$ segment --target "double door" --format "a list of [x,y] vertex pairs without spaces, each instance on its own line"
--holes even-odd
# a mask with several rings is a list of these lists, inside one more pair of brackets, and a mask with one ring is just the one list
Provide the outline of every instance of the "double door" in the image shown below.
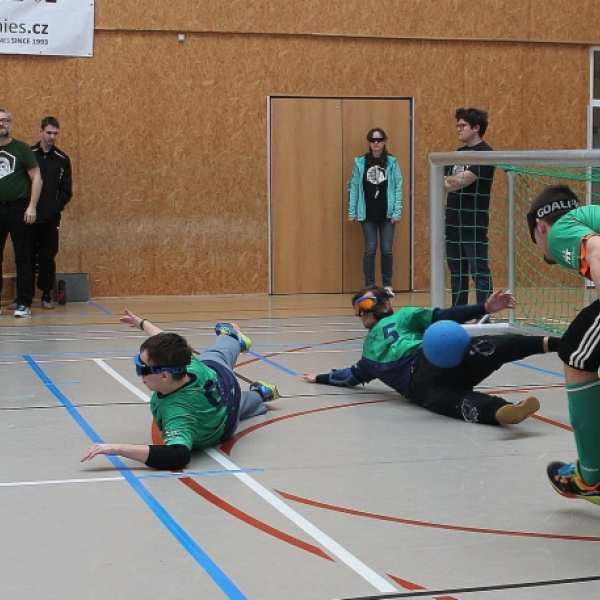
[[[367,132],[374,127],[382,127],[388,136],[388,151],[398,159],[403,178],[403,207],[401,220],[395,227],[393,284],[396,290],[409,290],[411,286],[411,111],[411,99],[270,97],[269,101],[270,151],[270,291],[274,294],[355,292],[364,286],[362,266],[364,247],[361,224],[348,222],[348,185],[354,165],[354,158],[368,151]],[[376,261],[376,281],[381,284],[379,252]]]

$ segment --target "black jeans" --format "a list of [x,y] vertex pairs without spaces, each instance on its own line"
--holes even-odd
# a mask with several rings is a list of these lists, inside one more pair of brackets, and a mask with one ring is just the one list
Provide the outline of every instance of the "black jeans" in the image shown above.
[[469,301],[469,272],[473,279],[476,292],[476,303],[485,302],[492,292],[492,279],[489,265],[488,250],[489,243],[487,228],[471,226],[460,226],[446,225],[446,253],[448,265],[451,276],[452,306],[468,305]]
[[22,199],[10,202],[0,202],[0,292],[2,288],[2,259],[7,238],[9,234],[13,245],[17,278],[16,282],[18,303],[31,306],[33,292],[31,262],[31,247],[30,242],[31,226],[26,224],[24,220],[25,212],[29,203],[29,199]]
[[544,353],[543,342],[544,336],[529,336],[514,334],[474,337],[470,349],[460,365],[454,368],[444,369],[435,367],[422,354],[415,365],[410,386],[410,401],[439,414],[466,421],[488,424],[498,424],[494,413],[509,402],[496,396],[476,391],[472,389],[479,384],[503,365],[536,354]]
[[34,223],[31,227],[31,247],[32,281],[35,281],[36,269],[37,267],[37,287],[44,293],[50,293],[54,288],[56,269],[55,258],[59,249],[59,231],[60,217],[50,222],[42,223]]

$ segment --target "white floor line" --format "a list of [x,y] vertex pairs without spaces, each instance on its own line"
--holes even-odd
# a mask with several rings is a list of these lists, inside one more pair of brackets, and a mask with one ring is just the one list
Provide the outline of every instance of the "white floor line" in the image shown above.
[[[16,481],[18,482],[0,482],[0,488],[29,487],[55,485],[96,483],[103,482],[126,482],[127,480],[122,476],[114,476],[112,477],[84,478],[78,478],[58,480]],[[178,479],[201,476],[234,475],[239,472],[243,473],[251,471],[264,471],[260,468],[254,468],[241,471],[234,471],[227,469],[224,471],[188,471],[181,473],[160,473],[156,472],[151,474],[134,475],[138,480],[149,479]]]
[[84,479],[75,479],[53,480],[26,481],[14,482],[0,482],[0,488],[24,487],[68,484],[89,483],[120,481],[127,481],[121,476],[117,476],[115,477],[94,478]]
[[[203,451],[229,471],[238,471],[235,476],[283,515],[290,520],[311,537],[338,558],[356,573],[372,585],[380,592],[394,592],[399,590],[353,555],[334,540],[289,506],[274,494],[245,473],[223,454],[215,449],[210,448]],[[94,361],[109,374],[140,398],[149,403],[150,398],[115,371],[100,359]]]
[[145,402],[149,402],[150,400],[149,396],[140,390],[123,377],[101,359],[94,359],[94,362],[100,366],[104,370],[125,387]]
[[[325,548],[333,554],[364,579],[370,583],[380,592],[391,592],[398,591],[395,587],[353,555],[334,540],[289,506],[273,493],[244,473],[237,473],[234,475],[267,502]],[[227,469],[239,471],[238,467],[223,454],[215,449],[211,448],[203,451]]]

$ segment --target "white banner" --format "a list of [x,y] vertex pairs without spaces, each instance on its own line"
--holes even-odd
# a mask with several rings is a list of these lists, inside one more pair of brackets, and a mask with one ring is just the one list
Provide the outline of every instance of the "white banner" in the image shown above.
[[92,57],[93,53],[94,15],[94,0],[0,0],[0,54],[18,54]]

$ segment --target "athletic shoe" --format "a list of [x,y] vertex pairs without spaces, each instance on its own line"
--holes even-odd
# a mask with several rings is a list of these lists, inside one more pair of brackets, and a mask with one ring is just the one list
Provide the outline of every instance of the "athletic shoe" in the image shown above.
[[18,300],[15,300],[6,306],[7,310],[9,310],[14,311],[18,309],[20,305],[19,304]]
[[278,389],[275,384],[272,384],[261,381],[255,381],[250,386],[250,391],[254,391],[260,394],[262,398],[263,402],[268,402],[276,400],[280,398],[280,393],[279,395]]
[[549,464],[547,468],[547,474],[551,484],[557,493],[565,497],[575,499],[583,499],[595,504],[600,505],[600,482],[594,486],[589,486],[585,484],[579,472],[579,467],[578,462],[574,463],[565,463],[556,461]]
[[41,299],[41,303],[42,309],[47,310],[53,310],[55,307],[49,294],[44,294]]
[[246,353],[251,349],[252,341],[248,337],[242,334],[239,326],[235,323],[224,323],[218,323],[215,327],[215,331],[217,335],[227,335],[237,340],[240,345],[242,353]]
[[390,286],[385,286],[384,288],[387,292],[389,297],[392,298],[396,295],[395,294],[392,287]]
[[497,410],[495,416],[497,421],[501,424],[517,424],[521,422],[531,415],[539,410],[540,406],[539,400],[534,397],[530,397],[519,403],[515,404],[508,404],[503,406]]
[[15,311],[14,313],[14,317],[16,318],[29,317],[31,316],[31,312],[30,308],[25,305],[19,305]]

